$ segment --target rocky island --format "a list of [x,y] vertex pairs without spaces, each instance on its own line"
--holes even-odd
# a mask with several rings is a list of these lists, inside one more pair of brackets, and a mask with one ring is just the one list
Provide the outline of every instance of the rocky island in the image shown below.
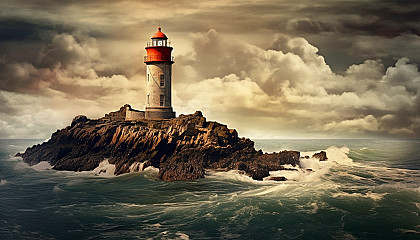
[[[159,26],[157,31],[146,45],[147,56],[144,57],[144,62],[147,66],[146,79],[146,102],[144,111],[132,109],[130,105],[126,104],[117,111],[108,113],[102,119],[89,119],[85,116],[78,116],[73,119],[71,125],[54,133],[48,141],[29,148],[23,153],[16,154],[22,157],[24,162],[33,165],[45,160],[57,170],[84,171],[94,170],[104,162],[115,165],[115,170],[113,174],[117,175],[131,172],[140,171],[149,166],[159,168],[159,178],[166,181],[185,180],[204,178],[206,169],[221,170],[238,170],[256,180],[262,180],[270,175],[270,171],[283,170],[285,165],[295,166],[300,164],[300,153],[296,151],[285,151],[267,154],[254,149],[254,142],[247,138],[239,138],[237,131],[217,122],[209,121],[198,111],[193,114],[176,117],[171,104],[172,68],[174,60],[171,54],[172,48],[168,39]],[[312,156],[321,160],[326,160],[325,151]],[[285,177],[271,177],[272,180],[283,181]]]
[[[26,149],[25,153],[19,153],[15,156],[21,156],[26,163],[33,165],[45,160],[57,170],[82,171],[89,171],[94,169],[105,160],[115,165],[115,175],[138,171],[142,171],[145,167],[152,166],[159,169],[159,178],[166,181],[185,180],[204,178],[206,169],[221,170],[238,170],[258,181],[269,176],[269,171],[283,170],[288,163],[293,166],[300,165],[300,153],[296,151],[284,151],[270,154],[255,150],[253,141],[247,138],[239,138],[237,131],[217,122],[207,121],[199,110],[193,114],[180,116],[172,119],[124,121],[112,119],[106,117],[99,119],[89,119],[85,116],[78,116],[73,119],[71,125],[54,133],[48,141]],[[326,160],[325,151],[312,156],[321,160]],[[273,177],[272,180],[287,180],[283,177]]]

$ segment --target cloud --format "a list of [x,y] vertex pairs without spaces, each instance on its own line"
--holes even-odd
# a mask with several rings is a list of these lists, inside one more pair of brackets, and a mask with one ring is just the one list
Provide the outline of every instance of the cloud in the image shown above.
[[30,58],[31,62],[9,60],[7,56],[0,59],[0,100],[1,104],[0,123],[1,130],[0,138],[45,138],[57,128],[66,126],[73,117],[79,114],[83,114],[93,117],[101,117],[104,113],[115,109],[128,102],[132,103],[133,107],[144,107],[142,96],[144,93],[143,74],[134,74],[129,78],[120,74],[101,75],[101,72],[106,71],[112,72],[115,65],[104,60],[101,55],[95,39],[80,32],[71,33],[49,33],[50,38],[44,46],[38,49],[37,58]]
[[361,132],[365,131],[372,132],[378,131],[379,125],[378,121],[377,120],[374,116],[370,115],[369,115],[362,118],[353,119],[349,120],[345,120],[338,122],[331,122],[325,125],[324,128],[325,131],[330,131],[349,132]]
[[[273,45],[276,50],[265,50],[239,40],[233,43],[213,29],[206,33],[193,35],[193,52],[182,56],[179,68],[194,69],[194,80],[182,81],[175,85],[177,101],[174,103],[181,105],[183,109],[193,111],[193,107],[199,107],[208,112],[212,118],[220,118],[227,114],[231,118],[241,119],[235,122],[240,129],[250,125],[243,122],[256,120],[269,123],[273,130],[270,134],[282,135],[282,130],[288,131],[287,127],[292,127],[299,134],[305,135],[305,132],[330,131],[337,133],[363,133],[374,136],[383,135],[392,135],[411,136],[420,134],[414,124],[419,115],[419,73],[417,67],[406,58],[402,58],[396,62],[395,66],[385,69],[380,60],[367,60],[361,64],[350,66],[343,76],[333,72],[318,53],[318,49],[302,38],[291,38],[280,35]],[[277,119],[279,124],[275,124],[266,118]],[[188,76],[178,75],[179,79],[188,79]],[[304,126],[295,125],[294,120]],[[215,77],[218,73],[220,77]]]

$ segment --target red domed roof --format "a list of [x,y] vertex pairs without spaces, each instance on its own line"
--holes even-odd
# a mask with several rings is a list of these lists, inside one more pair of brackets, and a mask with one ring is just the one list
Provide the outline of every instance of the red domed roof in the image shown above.
[[153,35],[152,39],[167,39],[167,37],[163,32],[162,34],[161,29],[159,26],[158,31],[159,32],[157,32]]

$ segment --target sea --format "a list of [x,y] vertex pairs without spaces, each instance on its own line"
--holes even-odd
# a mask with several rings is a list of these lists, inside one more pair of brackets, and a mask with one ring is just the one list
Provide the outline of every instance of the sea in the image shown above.
[[[268,153],[287,149],[301,151],[303,157],[322,150],[326,151],[328,159],[324,163],[311,158],[302,160],[301,169],[271,172],[275,176],[285,176],[287,181],[255,181],[235,171],[224,172],[208,171],[205,178],[192,181],[163,182],[157,178],[158,169],[148,168],[144,171],[115,176],[109,171],[74,172],[53,170],[46,161],[30,167],[14,154],[44,140],[0,140],[0,239],[323,239],[420,239],[420,140],[348,139],[338,139],[270,140],[255,140],[256,148]],[[103,163],[102,167],[113,168]]]

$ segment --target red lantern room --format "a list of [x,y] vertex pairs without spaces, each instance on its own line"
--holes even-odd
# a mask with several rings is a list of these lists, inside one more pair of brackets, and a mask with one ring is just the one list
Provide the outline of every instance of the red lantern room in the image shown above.
[[167,37],[162,31],[161,33],[161,29],[159,26],[158,31],[153,36],[151,41],[147,43],[147,47],[145,48],[147,52],[147,56],[144,57],[144,62],[147,64],[155,62],[165,62],[174,63],[173,58],[171,55],[172,47],[170,47],[170,42]]

